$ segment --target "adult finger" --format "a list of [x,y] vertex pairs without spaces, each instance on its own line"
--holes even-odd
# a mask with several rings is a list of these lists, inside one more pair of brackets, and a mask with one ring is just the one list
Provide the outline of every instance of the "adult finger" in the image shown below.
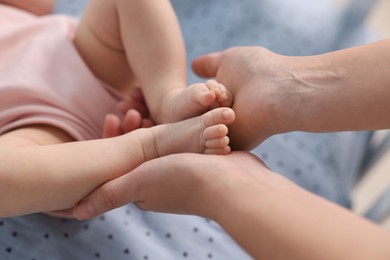
[[103,138],[108,138],[118,136],[122,134],[121,128],[120,124],[121,124],[120,120],[117,116],[112,114],[108,114],[105,118],[103,128]]
[[123,129],[123,133],[127,133],[139,128],[141,127],[142,121],[141,114],[137,111],[133,109],[130,109],[125,115],[122,128]]
[[201,56],[195,59],[192,63],[192,68],[195,73],[199,76],[206,78],[210,78],[216,76],[220,66],[222,57],[222,52],[218,52],[216,53],[212,53]]
[[55,211],[47,212],[44,213],[50,216],[59,218],[74,219],[73,212],[73,208],[68,209]]
[[95,190],[76,206],[73,212],[74,216],[79,220],[88,219],[99,215],[105,212],[130,203],[135,203],[140,209],[161,212],[179,213],[188,212],[186,205],[188,202],[188,196],[193,196],[193,193],[188,193],[188,187],[196,189],[195,187],[197,182],[189,172],[192,168],[188,163],[193,159],[194,154],[183,154],[179,155],[172,155],[166,156],[146,162],[136,168],[130,172],[118,178],[112,180],[102,185]]
[[118,178],[108,182],[99,187],[90,194],[87,198],[82,201],[74,208],[73,213],[74,217],[79,220],[83,220],[92,218],[111,210],[125,205],[129,203],[137,202],[135,196],[137,188],[137,175],[129,173]]

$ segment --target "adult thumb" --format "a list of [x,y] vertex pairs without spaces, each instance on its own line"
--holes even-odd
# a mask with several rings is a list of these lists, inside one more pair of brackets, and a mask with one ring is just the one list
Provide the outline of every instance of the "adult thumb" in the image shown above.
[[73,215],[76,219],[80,220],[84,220],[92,218],[111,210],[127,204],[132,203],[137,201],[136,192],[138,183],[136,178],[137,176],[135,173],[138,168],[135,169],[135,170],[116,179],[114,179],[104,184],[93,191],[89,194],[87,198],[78,203],[73,210]]
[[203,55],[195,59],[192,63],[192,68],[195,73],[199,76],[206,78],[209,78],[216,77],[218,71],[221,63],[222,56],[222,52],[218,52],[214,53],[210,53],[205,55]]

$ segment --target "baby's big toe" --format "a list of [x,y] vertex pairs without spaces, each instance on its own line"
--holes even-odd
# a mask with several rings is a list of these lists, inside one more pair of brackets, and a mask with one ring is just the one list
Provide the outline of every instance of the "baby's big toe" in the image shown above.
[[192,94],[192,95],[197,103],[202,106],[202,110],[211,106],[216,99],[216,94],[213,92],[203,84],[198,83],[200,84],[195,84],[191,86],[190,86]]
[[233,110],[230,108],[222,107],[224,108],[217,108],[210,111],[206,113],[201,117],[204,121],[204,125],[209,126],[207,127],[220,124],[229,125],[234,122],[235,118],[235,114]]
[[230,91],[223,85],[214,80],[209,80],[206,82],[206,86],[215,94],[215,101],[217,106],[227,107],[231,107],[233,102],[233,97]]

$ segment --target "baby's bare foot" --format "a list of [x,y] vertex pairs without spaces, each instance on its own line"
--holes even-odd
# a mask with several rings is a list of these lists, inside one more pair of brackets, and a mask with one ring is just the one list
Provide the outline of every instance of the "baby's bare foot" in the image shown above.
[[194,153],[217,154],[225,155],[231,152],[229,145],[228,130],[227,125],[233,123],[235,116],[234,111],[229,108],[216,108],[200,116],[188,119],[180,122],[160,125],[147,129],[143,129],[139,136],[144,150],[145,160],[149,160],[158,157],[174,153]]
[[210,80],[205,83],[196,83],[183,89],[176,89],[171,92],[167,98],[167,102],[163,105],[169,112],[169,122],[175,122],[200,115],[211,109],[218,107],[229,107],[232,103],[232,95],[225,87],[214,80]]

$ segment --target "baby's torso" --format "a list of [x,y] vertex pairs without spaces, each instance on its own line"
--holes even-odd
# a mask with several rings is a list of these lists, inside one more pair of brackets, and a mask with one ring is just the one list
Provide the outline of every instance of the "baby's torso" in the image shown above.
[[119,96],[108,89],[106,85],[94,77],[77,52],[73,44],[72,40],[77,24],[74,19],[64,16],[57,15],[40,17],[36,17],[25,12],[0,4],[0,127],[0,133],[16,127],[20,127],[27,124],[42,123],[54,124],[64,129],[77,139],[93,139],[101,136],[101,130],[105,114],[110,113],[117,113],[116,106]]

